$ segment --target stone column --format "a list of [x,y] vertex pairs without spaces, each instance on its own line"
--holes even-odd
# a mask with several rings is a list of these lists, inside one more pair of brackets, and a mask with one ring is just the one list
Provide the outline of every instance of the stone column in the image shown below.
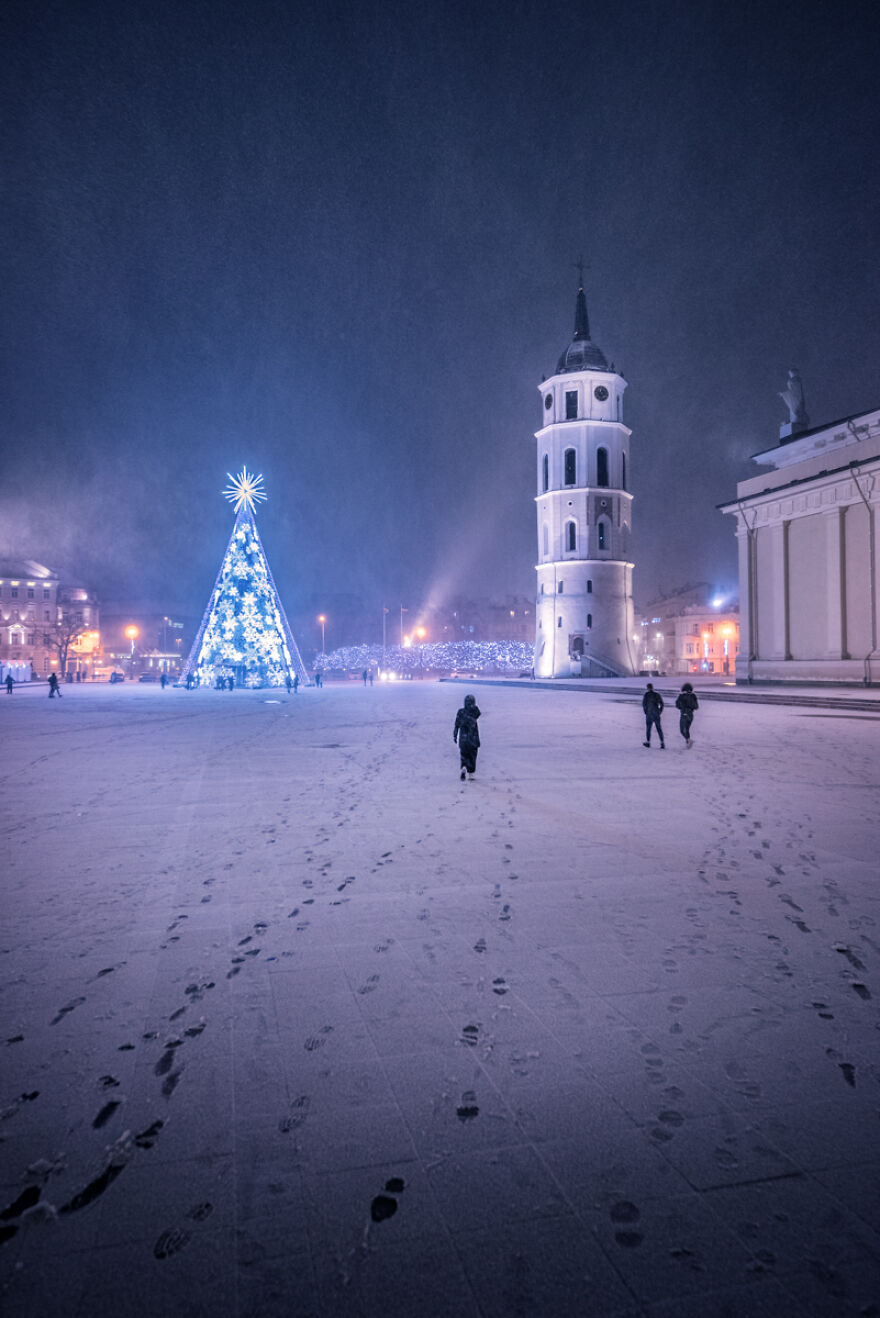
[[771,635],[760,635],[760,657],[773,660],[790,660],[789,631],[788,565],[788,523],[781,521],[767,528],[770,548],[769,580],[759,582],[759,590],[768,590],[773,605],[769,620]]
[[824,547],[826,566],[827,623],[824,654],[827,659],[841,659],[845,656],[846,596],[842,509],[835,507],[824,512]]

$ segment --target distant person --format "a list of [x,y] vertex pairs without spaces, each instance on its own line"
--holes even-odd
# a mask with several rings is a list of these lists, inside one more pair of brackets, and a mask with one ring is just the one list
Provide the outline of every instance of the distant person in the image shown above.
[[458,744],[460,759],[460,779],[465,782],[466,776],[473,781],[476,768],[477,753],[481,744],[477,722],[481,714],[473,695],[465,695],[464,706],[457,711],[452,740]]
[[374,676],[373,671],[370,667],[368,670],[368,674],[369,684],[372,688],[374,681]]
[[227,687],[230,692],[234,690],[235,681],[234,676],[230,675],[227,680]]
[[53,698],[57,695],[60,699],[62,695],[58,678],[56,673],[52,672],[48,678],[49,692],[49,697]]
[[188,673],[186,679],[186,689],[191,690],[193,686],[194,680],[192,673]]
[[7,674],[5,681],[7,692],[10,696],[12,694],[14,686],[14,680],[11,674]]
[[680,712],[680,732],[689,748],[693,743],[690,735],[690,731],[695,711],[699,708],[697,698],[690,683],[686,681],[683,685],[675,703],[677,708]]
[[315,681],[315,685],[318,689],[322,687],[322,670],[316,670],[314,676]]
[[364,687],[366,688],[368,680],[368,670],[364,669],[362,673],[362,679]]
[[646,739],[643,743],[644,747],[650,747],[650,743],[652,727],[656,726],[661,749],[665,749],[665,742],[660,719],[664,706],[662,695],[654,690],[653,684],[648,683],[643,699],[643,709],[646,721]]
[[293,691],[295,695],[298,693],[299,679],[298,673],[295,673],[293,680]]
[[289,671],[285,674],[285,684],[288,696],[288,698],[291,693],[292,687],[292,683]]
[[164,690],[166,686],[168,681],[167,674],[163,671],[160,677],[160,687]]

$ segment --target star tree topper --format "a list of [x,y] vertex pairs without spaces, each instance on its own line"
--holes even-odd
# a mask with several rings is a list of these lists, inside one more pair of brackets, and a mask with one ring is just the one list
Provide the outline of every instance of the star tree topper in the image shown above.
[[223,493],[226,498],[234,504],[234,510],[237,514],[242,508],[254,513],[256,504],[265,501],[268,497],[262,488],[263,478],[261,474],[253,476],[244,465],[238,476],[233,477],[231,473],[226,473],[231,485]]

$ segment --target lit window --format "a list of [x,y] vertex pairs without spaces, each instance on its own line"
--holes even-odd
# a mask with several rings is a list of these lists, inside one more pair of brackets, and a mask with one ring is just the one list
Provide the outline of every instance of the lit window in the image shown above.
[[576,453],[574,449],[566,449],[564,456],[564,481],[565,485],[570,486],[576,484]]
[[600,487],[607,487],[609,483],[608,472],[608,452],[604,447],[600,447],[597,451],[597,485]]
[[578,398],[577,391],[567,391],[565,395],[566,416],[566,420],[577,419],[578,413]]

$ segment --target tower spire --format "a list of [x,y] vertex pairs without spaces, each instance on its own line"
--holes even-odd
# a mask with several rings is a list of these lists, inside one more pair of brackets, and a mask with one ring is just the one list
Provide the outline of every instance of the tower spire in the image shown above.
[[590,340],[590,331],[584,287],[584,262],[582,254],[575,263],[575,267],[578,271],[579,279],[575,317],[574,335],[573,342]]

